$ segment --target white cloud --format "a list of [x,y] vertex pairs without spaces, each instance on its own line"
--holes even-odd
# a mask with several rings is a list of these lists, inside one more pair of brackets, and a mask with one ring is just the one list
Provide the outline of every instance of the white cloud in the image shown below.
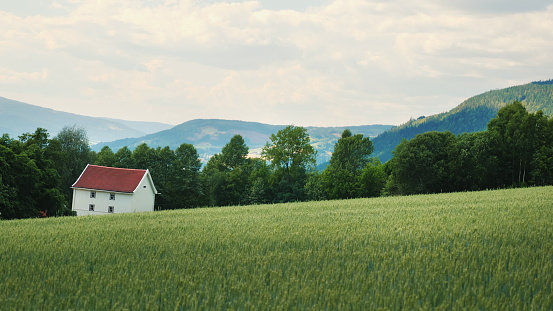
[[553,43],[553,9],[546,1],[532,0],[523,8],[515,1],[501,1],[501,9],[494,10],[493,1],[372,1],[358,0],[281,2],[278,7],[255,1],[130,0],[118,1],[100,0],[64,1],[46,1],[31,12],[21,7],[0,5],[0,82],[0,95],[9,93],[17,100],[32,98],[34,104],[91,115],[90,105],[95,105],[94,114],[103,116],[107,110],[112,117],[179,123],[194,118],[230,118],[281,124],[314,125],[348,125],[379,123],[402,123],[412,116],[427,115],[451,109],[466,97],[491,89],[509,86],[515,81],[525,82],[551,78]]
[[27,81],[46,80],[48,77],[48,70],[44,69],[36,72],[20,72],[8,69],[0,68],[0,83],[4,83],[8,84],[15,83],[19,84],[24,83]]

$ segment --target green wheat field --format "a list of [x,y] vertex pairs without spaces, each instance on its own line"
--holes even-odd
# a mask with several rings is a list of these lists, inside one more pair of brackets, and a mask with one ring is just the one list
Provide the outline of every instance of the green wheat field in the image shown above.
[[534,188],[415,196],[168,211],[135,214],[22,220],[0,222],[0,310],[183,310],[198,309],[221,310],[343,310],[406,309],[553,310],[553,187]]

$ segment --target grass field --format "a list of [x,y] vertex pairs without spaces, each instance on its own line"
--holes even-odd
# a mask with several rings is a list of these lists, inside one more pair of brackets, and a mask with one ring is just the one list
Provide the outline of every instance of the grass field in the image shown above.
[[412,309],[553,310],[553,187],[493,191],[239,207],[212,208],[135,214],[7,221],[0,222],[0,310],[101,310],[120,309],[139,310],[238,309],[242,310],[339,309],[365,310],[376,309]]

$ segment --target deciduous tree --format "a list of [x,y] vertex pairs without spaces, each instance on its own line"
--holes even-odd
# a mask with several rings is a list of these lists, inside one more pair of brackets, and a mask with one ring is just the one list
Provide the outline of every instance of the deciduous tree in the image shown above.
[[316,162],[316,151],[310,144],[310,138],[305,128],[294,126],[287,126],[287,127],[270,136],[270,141],[263,148],[262,153],[262,157],[266,160],[270,161],[273,169],[273,173],[270,181],[274,195],[274,200],[280,202],[301,201],[306,199],[304,188],[307,176],[307,171],[314,169]]
[[72,126],[66,126],[53,138],[59,141],[61,152],[64,154],[65,158],[61,165],[56,168],[62,179],[62,185],[64,193],[69,202],[71,202],[72,194],[71,186],[77,179],[85,168],[87,164],[91,163],[91,153],[90,144],[85,128],[74,125]]
[[48,158],[47,148],[50,142],[46,130],[39,128],[33,133],[26,133],[20,136],[20,140],[11,139],[5,134],[0,140],[0,218],[5,219],[41,217],[67,215],[71,214],[66,200],[61,191],[60,176],[54,167],[54,161]]
[[528,183],[530,174],[533,170],[532,165],[535,161],[536,153],[542,149],[541,147],[547,144],[548,118],[540,111],[529,114],[521,102],[514,102],[511,104],[507,105],[499,110],[497,117],[491,120],[488,125],[488,131],[491,136],[494,147],[495,155],[499,160],[499,164],[496,169],[498,173],[499,178],[497,186],[502,187],[513,185],[519,185]]
[[[367,192],[363,188],[361,178],[362,171],[370,161],[370,156],[374,148],[369,138],[359,134],[353,135],[349,129],[346,129],[336,144],[329,164],[323,174],[323,180],[328,198],[333,199],[355,198],[364,196]],[[364,177],[368,178],[368,174]]]
[[135,167],[132,155],[132,151],[126,146],[121,148],[115,153],[115,162],[114,167],[125,168],[133,168]]
[[201,163],[197,151],[193,145],[184,143],[175,150],[175,154],[164,189],[164,192],[160,194],[166,203],[162,208],[168,209],[187,208],[193,208],[201,205],[203,193],[200,181],[199,171],[201,167]]
[[211,157],[202,173],[203,177],[205,192],[207,196],[207,204],[219,206],[232,205],[239,205],[247,202],[246,194],[249,184],[249,176],[251,172],[251,167],[250,162],[247,156],[249,151],[242,136],[240,135],[234,135],[231,139],[222,149],[221,153]]
[[106,146],[104,146],[96,155],[94,164],[98,165],[112,167],[116,167],[116,158],[115,154],[110,147]]
[[401,194],[433,193],[454,191],[453,186],[456,177],[453,173],[452,164],[456,161],[455,157],[456,153],[455,148],[456,136],[450,132],[430,132],[417,135],[409,141],[403,140],[396,148],[394,152],[394,157],[390,163],[393,186],[388,184],[388,187],[396,187]]

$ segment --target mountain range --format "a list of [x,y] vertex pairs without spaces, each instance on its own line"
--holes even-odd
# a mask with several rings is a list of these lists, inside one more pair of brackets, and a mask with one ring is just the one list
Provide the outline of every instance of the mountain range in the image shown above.
[[[161,147],[168,146],[174,150],[183,143],[189,143],[194,145],[204,162],[214,154],[220,152],[233,136],[239,134],[243,137],[252,157],[259,157],[263,146],[270,140],[270,135],[275,134],[280,130],[286,127],[285,125],[271,125],[254,122],[214,119],[197,119],[188,121],[169,129],[137,138],[130,138],[94,145],[93,150],[99,150],[106,145],[115,151],[126,146],[132,149],[144,143],[151,147]],[[335,143],[347,127],[354,133],[359,133],[369,137],[374,137],[392,127],[391,125],[367,125],[363,126],[339,127],[306,127],[313,145],[318,152],[317,163],[323,163],[329,161]]]
[[[93,117],[58,111],[0,97],[0,135],[6,133],[13,137],[17,137],[24,133],[34,132],[38,127],[45,128],[53,137],[65,126],[79,125],[86,130],[94,151],[99,151],[103,146],[108,146],[115,151],[126,146],[132,149],[141,144],[145,143],[154,148],[168,146],[174,150],[183,143],[193,144],[198,151],[202,161],[206,162],[212,155],[219,152],[230,140],[236,134],[242,135],[250,150],[250,156],[260,156],[262,148],[269,139],[270,135],[283,129],[286,125],[272,125],[253,122],[211,119],[200,119],[188,121],[176,126],[162,123],[131,121],[116,119]],[[312,143],[318,151],[317,163],[323,163],[329,160],[335,143],[346,128],[369,137],[375,137],[386,130],[390,129],[393,125],[367,125],[365,126],[339,127],[307,127]]]
[[174,125],[155,122],[142,122],[92,117],[54,110],[0,97],[0,135],[5,133],[10,135],[10,137],[18,137],[20,134],[34,132],[38,127],[45,128],[53,136],[57,134],[64,126],[70,126],[77,125],[86,129],[90,142],[93,144],[103,141],[109,141],[132,137],[138,137],[170,128]]
[[[220,152],[223,147],[236,134],[242,135],[249,148],[251,156],[259,156],[262,148],[271,136],[286,125],[272,125],[253,122],[213,119],[201,119],[191,120],[175,126],[156,122],[142,122],[84,116],[40,107],[0,97],[0,133],[7,133],[14,138],[25,132],[34,132],[38,126],[47,129],[50,134],[54,135],[66,125],[77,125],[85,128],[93,145],[91,149],[98,151],[105,146],[110,147],[114,152],[126,146],[132,149],[144,142],[153,148],[169,146],[173,150],[183,143],[193,144],[204,162],[214,154]],[[389,160],[396,145],[403,139],[410,139],[419,134],[430,131],[450,131],[456,134],[485,130],[488,122],[495,117],[500,108],[514,101],[521,101],[530,113],[541,109],[546,115],[553,115],[553,80],[547,80],[487,92],[470,98],[448,112],[410,120],[400,126],[382,125],[349,126],[339,127],[306,127],[313,145],[318,152],[317,162],[321,164],[329,160],[335,143],[347,127],[355,134],[359,133],[372,138],[375,149],[373,155],[379,157],[382,162]]]

